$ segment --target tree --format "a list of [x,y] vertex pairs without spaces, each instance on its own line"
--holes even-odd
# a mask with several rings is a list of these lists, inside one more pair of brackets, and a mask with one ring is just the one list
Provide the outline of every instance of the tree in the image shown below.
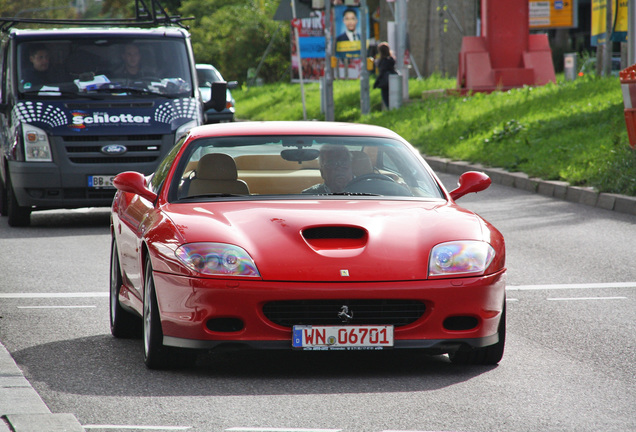
[[195,17],[194,21],[186,21],[190,26],[194,54],[197,62],[214,64],[228,80],[237,80],[243,83],[247,78],[248,69],[257,67],[271,41],[272,45],[258,75],[267,82],[275,82],[288,79],[290,64],[289,23],[274,21],[273,16],[279,4],[279,0],[183,0],[179,13],[182,17]]
[[76,10],[68,0],[49,0],[44,6],[42,0],[23,0],[19,1],[13,0],[0,0],[0,16],[5,17],[36,18],[63,19],[74,18]]

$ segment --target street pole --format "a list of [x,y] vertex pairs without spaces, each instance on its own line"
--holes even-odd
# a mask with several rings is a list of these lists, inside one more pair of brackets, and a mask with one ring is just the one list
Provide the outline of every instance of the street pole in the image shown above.
[[370,113],[370,96],[369,73],[367,66],[367,35],[368,15],[367,0],[361,0],[360,4],[361,34],[360,41],[361,45],[360,54],[361,59],[360,82],[361,114],[365,115]]
[[612,51],[612,42],[611,38],[613,31],[612,27],[613,21],[612,6],[613,0],[607,0],[606,7],[606,33],[605,40],[606,38],[603,54],[603,61],[602,76],[608,77],[611,73]]
[[324,108],[326,121],[335,121],[333,90],[333,69],[331,66],[331,59],[333,54],[332,39],[331,14],[331,0],[327,0],[325,3],[325,64],[324,83],[323,87],[325,106]]
[[396,39],[397,43],[396,52],[396,59],[397,67],[400,72],[402,79],[402,100],[404,101],[408,100],[408,78],[409,74],[408,69],[405,64],[406,40],[408,22],[407,17],[407,4],[406,0],[396,0],[395,5],[396,9],[395,13],[396,29]]
[[303,77],[302,60],[300,47],[299,40],[299,32],[298,27],[296,21],[296,9],[295,4],[296,0],[291,0],[292,16],[295,25],[293,26],[295,39],[298,65],[301,93],[303,113],[303,119],[307,120],[306,104],[305,97]]
[[627,59],[628,65],[633,65],[636,61],[636,0],[629,0],[628,7],[628,48]]

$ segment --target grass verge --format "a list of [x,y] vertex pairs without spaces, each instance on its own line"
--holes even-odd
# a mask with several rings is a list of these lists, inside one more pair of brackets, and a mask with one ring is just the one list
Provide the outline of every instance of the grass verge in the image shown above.
[[[601,192],[617,193],[636,196],[636,152],[629,146],[623,111],[623,102],[619,78],[588,77],[566,82],[560,75],[556,83],[538,87],[526,87],[505,92],[479,93],[469,96],[449,96],[442,90],[455,88],[455,80],[435,76],[422,80],[409,80],[409,101],[399,110],[382,111],[379,90],[371,90],[371,114],[360,115],[360,85],[358,81],[334,81],[335,121],[367,123],[386,127],[400,134],[426,155],[433,155],[517,171],[547,180],[562,180],[574,185],[594,187]],[[237,118],[249,120],[303,120],[303,107],[299,84],[277,84],[235,90]],[[306,119],[324,119],[320,104],[320,85],[307,82],[304,86]]]

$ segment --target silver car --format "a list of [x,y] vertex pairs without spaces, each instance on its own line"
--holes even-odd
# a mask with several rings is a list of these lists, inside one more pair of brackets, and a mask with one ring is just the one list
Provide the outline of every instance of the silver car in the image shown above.
[[[225,81],[219,71],[213,66],[209,64],[196,64],[197,75],[199,84],[199,88],[202,96],[203,102],[210,100],[211,96],[211,90],[213,82]],[[235,109],[235,101],[231,94],[230,89],[237,87],[238,84],[235,80],[228,83],[226,106],[222,111],[217,111],[211,108],[205,112],[205,124],[211,123],[230,122],[234,121]]]

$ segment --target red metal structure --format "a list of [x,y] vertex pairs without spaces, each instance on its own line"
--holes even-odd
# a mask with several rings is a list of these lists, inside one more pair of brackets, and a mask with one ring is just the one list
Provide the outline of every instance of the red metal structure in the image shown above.
[[459,60],[457,83],[458,90],[464,93],[472,91],[485,92],[521,87],[525,85],[543,85],[549,82],[555,82],[555,74],[551,51],[546,34],[529,34],[529,0],[481,0],[481,36],[463,37]]

